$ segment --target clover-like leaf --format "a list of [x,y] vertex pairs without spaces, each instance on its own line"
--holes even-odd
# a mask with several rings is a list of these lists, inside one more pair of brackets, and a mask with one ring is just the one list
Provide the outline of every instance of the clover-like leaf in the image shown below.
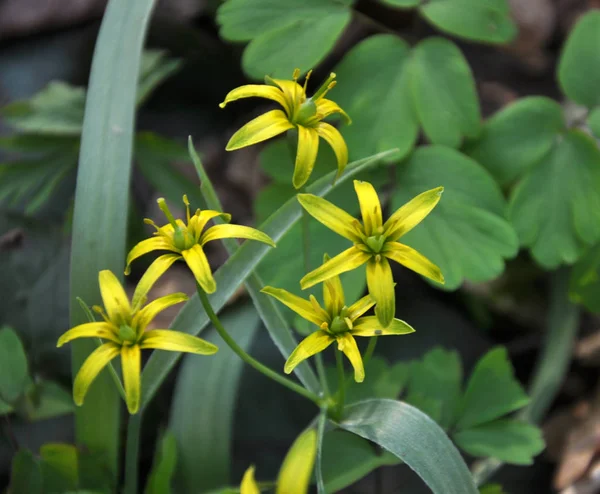
[[600,11],[591,10],[579,20],[566,41],[560,59],[558,67],[558,79],[562,89],[567,96],[574,101],[590,108],[600,105],[600,52],[598,48],[600,44]]
[[[360,43],[349,52],[335,69],[339,83],[335,90],[335,100],[353,119],[352,125],[342,127],[341,131],[349,147],[349,152],[352,159],[362,158],[375,152],[396,148],[400,149],[395,159],[401,159],[411,151],[418,136],[419,124],[412,99],[408,69],[410,54],[410,50],[406,42],[397,37],[389,35],[375,35]],[[377,77],[356,77],[357,74],[377,74]]]
[[432,143],[445,145],[456,148],[460,145],[463,137],[475,137],[479,134],[481,126],[480,109],[473,76],[468,63],[457,46],[453,43],[442,38],[429,38],[417,45],[413,50],[410,68],[412,92],[417,113],[425,134]]
[[519,236],[521,244],[530,248],[533,256],[539,264],[547,268],[554,268],[563,263],[571,264],[579,258],[585,246],[590,245],[600,239],[600,152],[592,138],[578,130],[571,130],[558,140],[548,154],[526,174],[514,190],[511,197],[509,209],[509,216]]
[[508,185],[516,180],[534,164],[538,162],[551,148],[561,132],[565,130],[565,124],[561,107],[557,102],[545,97],[529,97],[521,99],[498,112],[484,124],[482,131],[478,138],[468,143],[465,147],[465,152],[485,167],[501,185]]
[[0,398],[9,403],[13,403],[24,393],[28,378],[28,364],[26,354],[20,339],[16,332],[11,328],[5,326],[0,329]]
[[522,421],[505,419],[491,422],[460,431],[453,435],[453,439],[462,450],[476,457],[491,457],[511,464],[524,465],[529,465],[533,463],[533,458],[543,450],[545,445],[540,429],[533,425]]
[[600,107],[597,107],[591,111],[588,116],[587,120],[587,124],[590,129],[596,138],[600,138]]
[[587,309],[593,312],[600,312],[600,244],[596,244],[585,253],[573,267],[571,274],[569,291],[571,300],[577,303],[583,304]]
[[304,72],[317,65],[329,52],[351,19],[350,5],[353,0],[288,0],[284,2],[273,0],[229,0],[221,5],[217,13],[217,21],[221,27],[220,33],[223,38],[232,41],[249,41],[243,56],[242,63],[244,70],[251,76],[261,80],[266,74],[288,79],[297,66]]
[[516,25],[510,16],[510,8],[507,0],[433,0],[425,3],[419,9],[422,15],[432,24],[442,31],[470,40],[501,44],[511,41],[517,33]]
[[431,146],[418,148],[409,159],[397,167],[397,188],[392,197],[391,206],[394,211],[417,194],[438,186],[444,186],[444,193],[440,202],[425,220],[400,240],[415,248],[439,266],[445,278],[445,289],[458,288],[464,279],[480,282],[493,279],[504,271],[504,258],[510,258],[517,254],[518,242],[515,232],[504,216],[505,204],[501,191],[489,173],[473,160],[454,150],[440,146]]

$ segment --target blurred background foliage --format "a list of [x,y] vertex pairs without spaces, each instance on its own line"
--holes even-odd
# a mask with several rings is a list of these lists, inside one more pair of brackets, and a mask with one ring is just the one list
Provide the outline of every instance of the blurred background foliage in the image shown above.
[[[130,205],[127,212],[129,245],[143,237],[141,217],[156,217],[158,195],[177,205],[185,192],[196,207],[203,204],[197,177],[185,144],[191,134],[226,211],[239,223],[259,224],[296,193],[291,186],[292,162],[283,139],[227,154],[223,147],[234,130],[270,105],[263,100],[245,101],[222,112],[217,105],[230,89],[266,75],[289,79],[294,68],[315,69],[310,86],[336,71],[338,83],[330,96],[352,116],[353,125],[341,127],[352,161],[396,147],[384,164],[362,176],[376,185],[389,211],[424,190],[444,185],[444,198],[427,220],[404,239],[440,266],[447,284],[438,287],[405,270],[396,269],[397,315],[418,329],[410,338],[386,341],[368,364],[365,384],[349,386],[349,403],[370,397],[401,399],[421,409],[442,426],[470,461],[483,484],[500,463],[509,463],[481,493],[594,492],[597,440],[587,440],[599,420],[598,395],[600,279],[600,18],[595,0],[285,0],[160,0],[153,17],[140,69]],[[115,486],[104,458],[74,445],[68,351],[55,349],[56,338],[68,327],[68,272],[74,188],[91,56],[105,2],[57,0],[35,10],[14,0],[4,0],[0,5],[0,451],[0,487],[10,484],[9,493],[114,492]],[[265,478],[273,478],[290,443],[313,417],[313,407],[251,371],[243,372],[240,361],[223,348],[213,360],[184,358],[145,413],[142,446],[144,492],[226,492],[253,462]],[[351,433],[336,429],[324,435],[323,476],[329,492],[428,492],[418,477],[390,453]],[[222,319],[241,345],[270,366],[281,368],[283,361],[242,287],[228,305]],[[303,273],[300,226],[296,225],[260,263],[256,273],[263,282],[300,293],[298,282]],[[346,247],[348,242],[311,220],[312,266],[320,265],[323,248],[332,256]],[[195,290],[186,270],[174,271],[153,293]],[[333,192],[329,200],[355,214],[359,209],[350,183]],[[348,301],[365,292],[364,273],[354,272],[342,277]],[[335,168],[333,152],[322,145],[311,183]],[[210,263],[221,265],[228,255],[221,246],[209,244]],[[311,330],[284,308],[282,314],[301,336]],[[156,324],[165,328],[176,314],[172,311]],[[132,277],[142,275],[142,262]]]

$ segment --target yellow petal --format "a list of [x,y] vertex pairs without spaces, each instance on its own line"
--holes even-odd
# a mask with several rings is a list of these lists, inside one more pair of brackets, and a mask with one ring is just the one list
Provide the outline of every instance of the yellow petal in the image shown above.
[[297,365],[308,358],[326,349],[335,339],[325,331],[320,330],[313,333],[300,342],[300,343],[285,362],[284,372],[289,375]]
[[384,245],[382,252],[385,257],[395,261],[416,272],[439,283],[444,283],[444,278],[439,267],[437,266],[424,256],[414,249],[406,245],[396,242],[389,242]]
[[348,162],[348,149],[344,139],[336,128],[324,122],[320,122],[316,130],[319,136],[323,138],[330,145],[336,156],[338,172],[337,173],[337,179],[341,176]]
[[139,332],[143,331],[148,325],[159,313],[172,306],[188,300],[188,296],[184,293],[174,293],[159,298],[151,302],[134,315],[132,326]]
[[308,494],[310,483],[317,452],[317,432],[313,427],[304,431],[294,442],[287,454],[280,469],[277,481],[277,487],[276,494]]
[[116,343],[120,343],[120,340],[115,332],[114,327],[110,324],[106,322],[92,322],[79,325],[65,332],[59,339],[57,343],[57,347],[60,347],[66,343],[78,338],[84,338],[93,337],[105,339],[112,341]]
[[397,210],[384,224],[384,233],[389,241],[394,241],[401,237],[421,222],[431,211],[436,206],[440,199],[444,188],[438,187],[424,192],[414,198]]
[[132,303],[133,311],[137,311],[145,302],[146,297],[148,293],[157,280],[170,268],[173,263],[182,257],[180,254],[165,254],[165,255],[158,257],[148,268],[139,281],[133,294]]
[[364,381],[365,375],[364,367],[361,355],[354,338],[350,333],[343,333],[337,337],[338,350],[342,351],[350,361],[354,370],[354,380],[359,383]]
[[319,306],[315,307],[311,302],[295,295],[285,290],[268,286],[266,286],[260,291],[273,297],[285,305],[305,319],[319,326],[324,322],[330,322],[327,313]]
[[99,272],[99,282],[101,295],[104,305],[106,311],[110,320],[117,326],[129,322],[132,311],[128,297],[120,282],[112,272],[108,270],[103,270]]
[[216,225],[210,228],[202,235],[200,243],[203,245],[207,242],[214,240],[228,238],[241,238],[259,241],[275,247],[275,244],[271,238],[266,234],[254,228],[241,225],[236,225],[223,224],[219,225]]
[[360,222],[355,218],[342,209],[321,197],[310,194],[297,194],[297,199],[305,210],[312,216],[330,229],[342,236],[356,243],[361,242],[361,229]]
[[130,414],[135,414],[139,409],[141,390],[140,392],[141,356],[141,350],[137,344],[132,346],[123,346],[121,349],[121,356],[123,380],[127,407]]
[[264,85],[244,85],[233,90],[228,93],[223,102],[218,105],[224,109],[226,105],[231,102],[239,99],[253,97],[258,97],[268,99],[279,103],[288,112],[287,102],[282,91],[272,86]]
[[368,261],[371,255],[353,246],[345,251],[334,257],[318,268],[305,275],[300,281],[301,287],[303,290],[332,277],[356,268]]
[[260,490],[254,478],[254,473],[255,469],[253,465],[246,470],[244,474],[240,488],[240,494],[260,494]]
[[386,328],[383,327],[376,316],[364,316],[355,321],[351,334],[354,336],[363,336],[368,337],[384,335],[400,335],[413,333],[415,331],[413,327],[401,320],[397,319],[393,319],[391,324]]
[[380,202],[377,193],[371,183],[357,180],[354,180],[354,187],[359,200],[361,212],[363,220],[365,232],[367,236],[378,235],[380,234],[378,230],[382,227],[382,214]]
[[227,213],[222,213],[217,211],[211,210],[202,210],[198,215],[194,215],[190,220],[189,226],[190,232],[194,237],[197,242],[202,234],[202,231],[210,220],[216,217],[219,217],[228,223],[231,219],[231,215]]
[[226,147],[227,152],[255,144],[264,141],[280,134],[295,127],[290,122],[283,111],[279,110],[272,110],[252,120],[245,125],[234,134],[229,141]]
[[142,349],[150,348],[171,351],[191,353],[202,355],[210,355],[215,353],[219,350],[217,346],[193,335],[172,330],[160,329],[145,332],[140,343]]
[[338,113],[345,119],[347,124],[351,124],[352,120],[346,112],[333,101],[325,98],[320,98],[315,102],[317,107],[317,112],[322,119],[323,119],[333,114]]
[[182,254],[188,266],[194,275],[196,280],[206,293],[212,293],[216,291],[216,283],[212,274],[210,266],[201,246],[197,244],[188,250],[182,251]]
[[367,283],[370,295],[376,302],[375,312],[382,326],[385,327],[389,326],[394,318],[395,310],[395,300],[394,285],[392,273],[389,263],[385,257],[381,256],[378,262],[374,257],[367,263]]
[[115,357],[120,353],[120,346],[113,343],[105,343],[92,352],[80,368],[75,378],[73,386],[73,394],[74,402],[79,406],[83,404],[84,398],[90,385],[105,366]]
[[339,276],[334,276],[324,281],[323,286],[323,298],[325,307],[328,313],[333,317],[340,314],[345,302],[343,287]]
[[179,253],[180,251],[174,247],[174,245],[168,241],[164,236],[156,236],[151,238],[150,238],[136,244],[127,256],[125,273],[127,276],[130,272],[130,265],[135,259],[147,253],[157,250],[167,250]]
[[375,305],[374,299],[368,294],[357,301],[348,308],[348,317],[353,321],[361,316]]
[[298,141],[293,178],[293,186],[297,189],[301,188],[307,181],[312,173],[318,152],[319,140],[319,135],[315,129],[297,125],[298,135]]

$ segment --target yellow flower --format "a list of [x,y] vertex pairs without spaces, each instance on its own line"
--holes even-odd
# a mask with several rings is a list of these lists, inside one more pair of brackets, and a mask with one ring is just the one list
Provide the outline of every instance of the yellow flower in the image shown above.
[[127,408],[132,415],[139,410],[140,396],[141,350],[150,348],[207,355],[214,354],[218,349],[215,345],[188,334],[170,330],[160,329],[146,331],[146,327],[160,312],[173,305],[185,301],[188,297],[183,293],[175,293],[157,299],[145,305],[147,294],[153,284],[144,283],[142,279],[136,288],[131,304],[118,278],[110,271],[104,270],[99,272],[99,284],[105,311],[100,306],[95,306],[94,310],[102,315],[104,322],[92,322],[79,325],[65,332],[58,340],[57,348],[77,338],[100,338],[108,341],[91,353],[79,370],[74,382],[73,391],[74,400],[77,405],[82,405],[89,386],[105,366],[120,353]]
[[386,327],[392,323],[395,311],[394,285],[391,268],[388,259],[395,261],[422,275],[440,283],[444,283],[443,275],[438,267],[414,249],[396,241],[402,236],[411,230],[423,220],[439,202],[444,187],[439,187],[422,193],[398,209],[387,221],[383,223],[381,206],[376,191],[370,183],[354,180],[354,187],[359,200],[363,223],[323,198],[309,194],[299,194],[297,198],[306,211],[324,225],[353,242],[353,246],[306,275],[300,282],[303,290],[332,277],[367,263],[367,283],[370,294],[377,303],[376,313],[382,326]]
[[415,331],[412,327],[399,319],[394,319],[387,327],[383,327],[375,316],[362,316],[374,306],[375,302],[370,295],[365,296],[350,306],[346,307],[342,283],[337,275],[325,280],[323,287],[324,309],[312,294],[309,301],[284,290],[267,286],[262,291],[274,297],[302,317],[321,328],[305,338],[291,354],[285,364],[284,370],[288,375],[302,361],[325,349],[334,342],[337,342],[338,349],[346,355],[354,369],[354,378],[356,382],[363,382],[365,375],[362,358],[354,337],[358,336],[363,337],[409,334]]
[[[311,428],[303,432],[295,441],[287,454],[281,467],[277,481],[276,494],[307,494],[309,489],[312,471],[313,470],[317,449],[317,434],[316,430]],[[243,477],[240,490],[240,494],[260,494],[260,489],[254,478],[255,467],[251,466],[246,471]]]
[[162,255],[155,260],[145,273],[141,281],[152,284],[176,261],[183,258],[194,275],[198,283],[206,293],[213,293],[216,289],[216,284],[203,247],[209,241],[227,238],[243,238],[259,241],[275,247],[273,240],[266,234],[253,228],[241,225],[215,225],[203,231],[208,222],[215,217],[220,217],[226,221],[230,221],[231,215],[211,210],[196,210],[195,214],[191,216],[188,198],[184,194],[183,199],[187,213],[187,224],[179,219],[175,220],[163,198],[158,199],[159,206],[170,223],[162,227],[158,227],[152,220],[146,219],[146,223],[152,225],[156,230],[153,238],[144,240],[137,244],[128,254],[125,274],[129,274],[132,261],[145,254],[157,250],[167,250],[175,253]]
[[300,71],[295,69],[292,80],[282,80],[265,77],[266,85],[245,85],[230,91],[220,105],[223,109],[228,103],[242,98],[259,97],[277,102],[284,110],[272,110],[250,121],[233,135],[227,145],[226,150],[231,151],[261,142],[295,128],[298,132],[297,151],[293,179],[294,188],[301,188],[310,177],[318,153],[319,137],[323,138],[331,147],[336,155],[339,178],[348,161],[348,151],[345,141],[336,128],[321,120],[338,112],[351,124],[350,118],[336,103],[323,97],[335,86],[335,74],[331,73],[328,79],[312,97],[308,98],[306,94],[307,83],[312,71],[308,72],[303,87],[297,83]]

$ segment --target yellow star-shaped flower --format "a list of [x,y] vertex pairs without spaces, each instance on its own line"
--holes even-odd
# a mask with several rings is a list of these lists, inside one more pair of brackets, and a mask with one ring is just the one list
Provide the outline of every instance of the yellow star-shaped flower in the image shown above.
[[297,198],[306,211],[324,225],[353,242],[353,246],[304,276],[300,282],[303,290],[341,273],[352,270],[367,263],[367,283],[370,294],[377,304],[376,313],[382,327],[388,327],[394,319],[395,307],[394,284],[389,259],[397,262],[420,274],[440,283],[444,283],[443,275],[438,267],[414,249],[396,241],[402,236],[411,230],[423,220],[439,202],[444,187],[439,187],[422,193],[398,209],[387,221],[383,223],[381,205],[377,194],[371,183],[354,180],[354,187],[359,200],[363,223],[323,198],[309,194],[299,194]]
[[152,225],[156,230],[153,238],[144,240],[136,245],[128,254],[125,274],[129,274],[131,261],[145,254],[155,250],[169,250],[175,254],[166,254],[157,258],[148,269],[140,282],[152,284],[176,261],[180,259],[184,260],[194,275],[198,283],[206,293],[212,293],[216,291],[216,284],[207,258],[202,247],[209,241],[227,238],[240,238],[256,240],[275,247],[273,240],[266,234],[258,230],[247,226],[223,224],[213,226],[203,231],[210,220],[218,216],[229,222],[231,215],[211,210],[196,210],[195,215],[190,215],[190,206],[187,196],[183,195],[183,201],[186,206],[187,218],[187,223],[173,217],[164,199],[158,199],[159,206],[170,223],[162,227],[158,227],[152,220],[146,219],[145,222]]
[[336,128],[322,120],[335,113],[339,113],[351,124],[350,118],[336,103],[323,97],[335,86],[335,74],[331,72],[330,76],[310,99],[306,94],[307,83],[312,71],[308,73],[303,86],[298,85],[299,70],[295,69],[292,81],[273,79],[267,76],[264,85],[245,85],[230,91],[220,105],[223,109],[228,103],[242,98],[255,97],[265,98],[279,103],[283,110],[272,110],[250,121],[235,133],[228,142],[226,149],[232,151],[264,141],[292,129],[296,129],[298,133],[297,150],[293,179],[294,188],[301,188],[310,177],[317,157],[320,136],[330,145],[336,156],[339,176],[343,171],[348,161],[348,151],[345,141]]
[[285,290],[266,286],[262,291],[274,297],[302,317],[320,328],[304,339],[291,354],[285,364],[284,370],[288,375],[302,361],[324,350],[334,342],[338,344],[338,350],[343,352],[351,363],[354,369],[354,378],[356,382],[363,382],[365,374],[362,358],[354,337],[365,337],[408,334],[414,332],[413,327],[398,319],[394,319],[387,327],[383,327],[376,316],[363,316],[366,312],[374,306],[375,302],[371,296],[367,295],[348,307],[345,304],[345,299],[342,285],[338,275],[325,280],[323,287],[324,309],[312,294],[308,301]]
[[172,305],[185,301],[188,297],[183,293],[175,293],[157,299],[145,305],[146,297],[151,285],[140,282],[135,290],[131,304],[118,278],[110,271],[104,270],[99,273],[99,285],[105,310],[95,305],[94,310],[102,315],[104,322],[92,322],[79,325],[65,332],[59,339],[57,345],[59,347],[77,338],[100,338],[108,341],[93,351],[80,368],[74,381],[73,392],[74,401],[78,405],[82,405],[88,388],[103,368],[116,356],[121,355],[123,379],[127,406],[130,413],[134,414],[138,411],[141,397],[141,349],[158,349],[207,355],[214,354],[219,349],[214,345],[189,334],[165,329],[145,330],[151,321],[161,312]]

